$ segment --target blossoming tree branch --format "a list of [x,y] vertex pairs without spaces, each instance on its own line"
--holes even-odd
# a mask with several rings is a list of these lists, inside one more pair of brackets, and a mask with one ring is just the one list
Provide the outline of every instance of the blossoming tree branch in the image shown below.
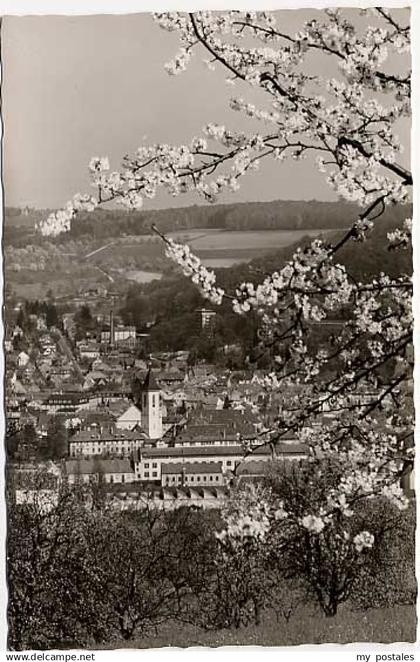
[[[397,133],[398,121],[410,117],[410,30],[395,12],[381,8],[363,9],[352,24],[346,11],[326,10],[295,34],[286,33],[273,14],[262,12],[232,12],[160,13],[154,17],[162,29],[178,33],[181,49],[166,67],[170,75],[182,73],[195,53],[210,65],[226,71],[226,82],[245,91],[248,86],[258,91],[261,107],[232,95],[230,108],[253,119],[261,130],[247,133],[212,123],[188,145],[174,146],[166,144],[139,147],[133,155],[124,157],[121,170],[111,171],[107,157],[92,158],[89,168],[96,195],[76,195],[63,209],[50,215],[40,226],[42,234],[54,236],[67,230],[78,211],[90,211],[105,203],[119,202],[128,209],[138,209],[163,188],[175,196],[193,191],[210,203],[226,190],[237,191],[245,174],[258,168],[263,159],[299,161],[311,155],[328,183],[340,197],[360,204],[359,217],[348,219],[348,228],[335,244],[317,238],[257,286],[246,281],[230,294],[218,286],[215,273],[205,268],[188,248],[161,234],[168,255],[197,286],[203,296],[216,306],[226,301],[238,315],[255,314],[260,320],[261,343],[271,350],[277,368],[260,381],[267,393],[288,393],[274,426],[262,430],[261,443],[271,443],[275,456],[276,443],[291,432],[308,447],[313,466],[332,456],[341,469],[321,501],[299,517],[279,503],[272,520],[278,525],[293,522],[318,539],[334,526],[338,527],[344,547],[352,546],[353,554],[362,554],[375,543],[371,532],[350,530],[354,509],[361,500],[381,494],[402,509],[408,504],[400,485],[402,474],[412,469],[413,458],[412,349],[412,274],[402,273],[397,279],[380,272],[371,281],[359,282],[337,259],[338,250],[349,242],[365,242],[387,206],[410,202],[412,175],[401,163],[402,146]],[[310,345],[312,325],[337,317],[345,319],[339,332],[317,350]],[[389,250],[405,250],[411,247],[411,219],[407,219],[402,227],[388,235]],[[314,53],[334,63],[335,78],[307,72]],[[245,527],[247,536],[255,529],[262,538],[267,529],[265,518],[263,527]],[[242,536],[237,523],[229,525],[234,539]],[[245,455],[253,452],[254,448],[244,448]]]

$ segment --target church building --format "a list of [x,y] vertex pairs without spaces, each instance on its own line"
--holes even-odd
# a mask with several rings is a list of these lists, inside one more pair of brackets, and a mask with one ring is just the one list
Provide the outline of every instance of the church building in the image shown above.
[[156,379],[150,367],[142,386],[141,397],[142,428],[151,440],[156,440],[161,439],[163,435],[162,414],[161,390],[157,383]]

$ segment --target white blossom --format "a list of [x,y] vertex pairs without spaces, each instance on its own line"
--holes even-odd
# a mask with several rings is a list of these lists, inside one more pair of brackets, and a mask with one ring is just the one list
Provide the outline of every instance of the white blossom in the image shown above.
[[109,161],[108,157],[93,157],[90,161],[89,166],[89,170],[93,173],[99,173],[103,171],[108,171],[110,167]]
[[198,257],[192,254],[188,246],[181,245],[170,239],[166,239],[165,254],[182,268],[184,275],[191,277],[191,279],[199,288],[202,295],[216,305],[220,305],[223,299],[224,291],[215,285],[216,279],[214,272],[205,268],[201,263]]
[[322,518],[314,515],[305,515],[301,520],[301,525],[310,532],[317,534],[321,533],[324,528],[325,528],[325,524]]
[[367,531],[362,531],[353,538],[353,542],[358,553],[362,552],[365,549],[369,549],[373,547],[374,541],[374,535]]

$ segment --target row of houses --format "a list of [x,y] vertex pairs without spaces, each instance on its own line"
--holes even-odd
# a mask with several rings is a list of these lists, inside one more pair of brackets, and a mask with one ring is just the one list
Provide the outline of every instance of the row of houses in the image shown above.
[[[260,423],[255,415],[228,409],[202,412],[174,422],[163,417],[162,394],[153,372],[150,368],[142,385],[139,406],[131,415],[139,417],[133,429],[116,428],[112,429],[94,428],[77,432],[69,440],[69,460],[66,465],[65,473],[71,482],[95,482],[99,480],[106,484],[117,483],[138,483],[168,486],[226,485],[233,474],[262,475],[265,471],[266,463],[273,458],[273,450],[268,446],[260,446]],[[303,459],[306,455],[306,448],[291,438],[276,446],[276,454],[285,461]],[[246,449],[254,449],[247,457]],[[128,411],[125,417],[128,423],[130,416]]]
[[[201,448],[186,447],[181,451],[177,448],[140,448],[127,457],[106,457],[96,456],[88,458],[72,458],[63,460],[59,466],[59,474],[64,481],[70,485],[79,484],[147,484],[165,486],[225,485],[233,475],[252,477],[265,474],[268,464],[273,458],[273,449],[267,445],[256,447],[250,455],[245,454],[242,446],[214,448],[205,447]],[[274,450],[274,457],[285,462],[303,460],[307,454],[304,445],[283,443],[276,446]]]
[[[257,476],[264,474],[268,462],[273,459],[273,448],[267,444],[255,448],[247,456],[242,445],[217,447],[152,447],[141,445],[141,438],[133,438],[133,442],[140,445],[132,453],[126,453],[126,457],[102,457],[98,455],[88,458],[72,458],[65,461],[63,471],[70,484],[79,482],[84,483],[94,482],[113,483],[130,483],[139,482],[166,485],[205,485],[216,484],[223,485],[233,473],[237,475]],[[293,443],[277,444],[274,450],[274,457],[287,462],[304,459],[308,454],[305,445]]]
[[[267,462],[273,460],[273,451],[269,445],[262,445],[254,448],[247,457],[242,445],[228,446],[178,447],[141,447],[133,454],[133,466],[136,480],[143,481],[153,481],[166,482],[166,476],[171,474],[169,469],[176,465],[178,474],[182,474],[182,466],[186,464],[208,464],[220,467],[222,474],[227,475],[231,472],[235,471],[238,465],[246,464],[248,461],[257,459],[261,462]],[[284,443],[276,445],[275,456],[286,461],[304,459],[307,455],[307,448],[301,444]]]

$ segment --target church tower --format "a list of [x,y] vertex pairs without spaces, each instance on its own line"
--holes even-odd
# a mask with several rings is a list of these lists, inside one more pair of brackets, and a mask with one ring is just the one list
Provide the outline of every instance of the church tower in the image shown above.
[[151,440],[161,439],[163,435],[162,419],[161,396],[161,391],[150,367],[144,381],[142,389],[142,399],[141,403],[142,407],[142,428],[148,435]]

